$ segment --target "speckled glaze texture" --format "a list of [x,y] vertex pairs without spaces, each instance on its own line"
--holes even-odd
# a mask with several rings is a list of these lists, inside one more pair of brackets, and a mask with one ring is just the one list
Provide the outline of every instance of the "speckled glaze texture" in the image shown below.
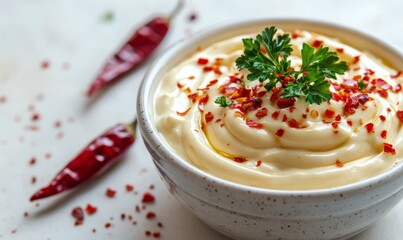
[[296,27],[338,38],[344,42],[353,46],[359,45],[359,49],[369,49],[375,54],[393,63],[396,68],[403,69],[403,56],[391,46],[364,34],[342,27],[329,24],[293,19],[267,19],[222,26],[183,40],[169,50],[153,64],[146,75],[139,92],[137,111],[140,129],[146,145],[158,170],[172,193],[197,216],[207,224],[221,233],[234,239],[246,240],[275,239],[346,239],[364,230],[371,224],[378,220],[403,198],[403,164],[399,164],[389,171],[373,178],[358,183],[331,189],[307,191],[284,191],[254,188],[233,183],[217,178],[198,169],[176,155],[157,131],[153,121],[152,101],[156,86],[166,71],[195,51],[198,46],[206,46],[216,41],[240,34],[257,32],[266,26],[275,25],[283,29],[292,29]]

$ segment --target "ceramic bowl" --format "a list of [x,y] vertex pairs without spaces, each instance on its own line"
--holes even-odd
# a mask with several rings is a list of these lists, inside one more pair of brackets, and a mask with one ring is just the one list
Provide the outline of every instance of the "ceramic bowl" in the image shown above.
[[197,168],[175,154],[156,128],[153,119],[153,99],[156,88],[165,73],[196,51],[197,47],[205,47],[213,43],[236,35],[260,32],[265,27],[273,25],[286,30],[303,29],[336,38],[349,45],[361,50],[367,50],[390,63],[396,69],[403,69],[403,55],[393,46],[361,32],[344,27],[326,23],[295,19],[266,19],[238,23],[215,27],[182,40],[168,50],[152,64],[142,83],[139,93],[137,107],[139,126],[146,146],[158,170],[171,192],[198,217],[217,231],[232,238],[241,240],[276,239],[346,239],[364,230],[396,205],[403,196],[403,164],[398,165],[387,172],[361,182],[335,188],[320,190],[289,191],[264,189],[241,185],[218,178]]

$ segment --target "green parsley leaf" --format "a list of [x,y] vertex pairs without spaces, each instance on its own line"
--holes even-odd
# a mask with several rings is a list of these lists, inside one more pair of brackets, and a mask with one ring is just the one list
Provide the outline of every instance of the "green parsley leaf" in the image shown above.
[[[291,61],[287,59],[293,51],[289,34],[277,35],[276,37],[277,29],[273,26],[265,29],[262,33],[257,35],[256,39],[248,38],[243,40],[244,50],[244,54],[236,60],[236,65],[239,70],[247,69],[249,73],[246,80],[263,82],[267,91],[271,91],[280,82],[283,88],[280,94],[282,98],[304,98],[307,103],[314,104],[320,104],[331,99],[330,85],[327,78],[336,79],[336,74],[343,74],[348,68],[347,62],[338,62],[339,58],[335,52],[330,52],[328,47],[321,46],[316,50],[308,44],[304,43],[301,51],[302,65],[300,70],[296,71],[291,68]],[[295,80],[287,83],[282,83],[285,76]],[[266,53],[261,52],[262,47]]]
[[227,101],[226,97],[224,96],[219,96],[221,97],[217,97],[215,101],[215,103],[220,105],[220,107],[229,107],[234,103],[232,102]]
[[363,90],[366,86],[366,84],[362,81],[358,81],[357,86],[358,84],[358,89],[361,90]]

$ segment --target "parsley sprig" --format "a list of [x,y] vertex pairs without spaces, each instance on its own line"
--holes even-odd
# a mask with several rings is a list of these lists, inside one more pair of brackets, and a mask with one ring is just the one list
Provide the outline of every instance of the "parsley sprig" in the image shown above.
[[[265,88],[270,92],[279,82],[283,84],[283,88],[280,94],[282,98],[303,98],[310,104],[314,103],[318,104],[331,99],[332,95],[329,89],[330,85],[327,78],[336,79],[336,74],[342,74],[349,68],[346,62],[338,62],[339,58],[335,52],[331,52],[328,47],[321,46],[316,50],[308,44],[304,43],[301,51],[302,65],[299,71],[295,71],[291,66],[291,60],[287,60],[293,50],[289,34],[285,34],[276,36],[277,28],[272,26],[256,36],[256,39],[248,38],[243,40],[244,50],[244,54],[236,60],[236,65],[239,70],[248,69],[250,73],[247,76],[247,80],[252,81],[257,80],[265,83]],[[284,78],[293,79],[284,84]],[[261,52],[263,47],[266,53]]]

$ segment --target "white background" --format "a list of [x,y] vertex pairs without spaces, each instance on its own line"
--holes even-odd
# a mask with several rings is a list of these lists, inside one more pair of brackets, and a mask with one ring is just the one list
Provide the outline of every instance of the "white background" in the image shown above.
[[[169,194],[159,177],[140,138],[119,165],[100,178],[64,195],[40,202],[40,207],[28,202],[29,195],[45,184],[90,140],[107,128],[118,122],[130,121],[134,116],[137,89],[149,61],[119,83],[112,86],[91,101],[84,96],[84,91],[106,58],[142,23],[156,14],[169,12],[175,4],[174,0],[0,0],[0,96],[6,96],[6,103],[0,103],[0,239],[145,239],[144,230],[161,231],[161,239],[221,240],[226,239],[203,224]],[[403,49],[403,1],[335,0],[321,1],[307,0],[303,1],[291,0],[220,0],[188,0],[184,8],[173,22],[167,38],[154,56],[161,54],[166,48],[180,38],[225,21],[267,17],[298,17],[338,23],[376,35]],[[403,236],[403,201],[396,208],[370,229],[353,239],[357,240],[398,240]],[[84,206],[88,203],[98,206],[98,212],[92,216],[86,216],[84,225],[74,228],[70,211],[76,206]],[[146,191],[152,191],[158,200],[140,213],[135,213],[134,206],[140,203],[142,194]],[[39,131],[30,131],[26,128],[32,124],[30,105],[40,114]],[[121,213],[130,214],[138,221],[137,226],[119,219]],[[103,194],[108,186],[118,191],[116,197],[111,200]],[[144,216],[148,210],[156,211],[157,219],[147,221]],[[124,187],[127,183],[134,184],[137,194],[125,192]],[[115,14],[112,21],[104,21],[102,15],[111,10]],[[40,65],[45,60],[50,61],[49,69],[42,69]],[[196,21],[191,22],[187,19],[194,11],[197,15]],[[37,162],[33,167],[28,164],[30,157],[36,157]],[[62,126],[58,129],[54,127],[55,120],[61,120]],[[31,184],[31,176],[37,176],[37,184]],[[113,226],[107,230],[103,227],[109,221]],[[147,190],[150,184],[155,184],[155,190]],[[156,227],[159,221],[165,224],[163,228]],[[65,135],[60,139],[56,137],[61,131]],[[52,154],[49,159],[44,158],[46,153]],[[22,216],[25,211],[29,212],[29,217]],[[97,231],[92,233],[94,227]]]

